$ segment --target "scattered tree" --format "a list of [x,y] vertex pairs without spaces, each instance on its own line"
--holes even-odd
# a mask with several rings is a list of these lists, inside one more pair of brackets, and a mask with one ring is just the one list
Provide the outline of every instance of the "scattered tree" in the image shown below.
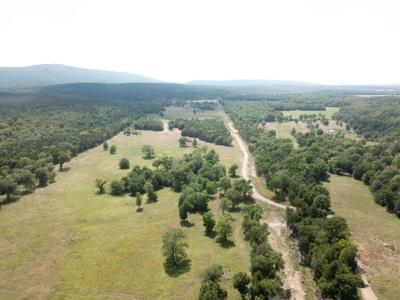
[[232,165],[229,169],[229,173],[230,177],[234,178],[238,176],[237,175],[236,173],[238,169],[239,168],[237,164],[236,163]]
[[115,145],[111,145],[110,149],[109,150],[110,154],[115,154],[117,151],[117,147]]
[[251,280],[249,276],[245,273],[244,272],[240,272],[236,274],[235,274],[233,278],[233,284],[234,288],[238,290],[241,295],[242,299],[246,299],[246,296],[248,292],[248,286]]
[[122,158],[119,163],[119,168],[122,169],[129,169],[130,165],[130,163],[128,159],[126,158]]
[[203,225],[205,229],[205,234],[207,235],[211,235],[214,231],[215,221],[212,212],[208,212],[204,214],[203,215]]
[[106,185],[107,181],[102,179],[99,179],[99,178],[95,180],[95,185],[98,190],[98,194],[102,194],[105,193],[106,187]]
[[142,148],[142,153],[144,154],[143,158],[146,159],[154,159],[155,157],[155,152],[153,147],[149,145],[144,145]]
[[186,253],[186,249],[188,246],[184,232],[181,229],[175,228],[166,231],[163,236],[163,255],[165,259],[164,266],[166,273],[172,276],[177,276],[184,272],[188,270],[189,266],[189,260]]

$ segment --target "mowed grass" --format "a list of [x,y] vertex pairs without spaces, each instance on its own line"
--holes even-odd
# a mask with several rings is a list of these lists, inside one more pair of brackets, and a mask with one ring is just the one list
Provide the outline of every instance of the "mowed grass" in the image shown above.
[[379,299],[383,299],[392,300],[399,299],[400,289],[400,220],[392,214],[387,213],[385,208],[381,207],[374,202],[373,197],[368,188],[362,182],[357,181],[350,177],[331,175],[330,182],[326,184],[331,196],[332,205],[333,209],[337,215],[342,216],[347,220],[351,232],[351,236],[358,246],[360,259],[365,268],[369,280],[371,285]]
[[[180,148],[178,144],[179,132],[144,132],[139,136],[125,136],[121,134],[111,139],[108,144],[118,146],[117,154],[111,155],[100,146],[81,154],[66,165],[72,168],[58,175],[56,183],[23,197],[17,202],[3,207],[0,214],[0,299],[181,299],[196,299],[200,285],[200,275],[206,267],[213,263],[222,264],[227,275],[222,284],[228,291],[230,299],[240,299],[239,294],[233,289],[231,276],[238,271],[249,272],[249,246],[243,241],[240,229],[241,213],[232,213],[235,247],[224,249],[214,239],[204,236],[201,216],[197,214],[188,216],[193,227],[182,227],[187,236],[189,246],[188,255],[191,261],[190,271],[176,278],[170,277],[163,271],[162,234],[170,227],[180,227],[177,204],[179,194],[167,189],[158,192],[158,203],[144,204],[143,213],[137,213],[133,204],[133,199],[127,195],[122,197],[95,194],[94,179],[99,178],[110,180],[121,177],[129,171],[118,169],[118,161],[124,157],[129,158],[131,165],[151,166],[152,161],[142,160],[141,148],[145,143],[154,146],[157,157],[163,154],[180,157],[185,153],[191,152],[193,148]],[[238,146],[226,147],[206,144],[217,150],[223,164],[241,163],[242,155]],[[217,198],[209,203],[215,215],[219,215]],[[200,146],[207,143],[200,142]]]

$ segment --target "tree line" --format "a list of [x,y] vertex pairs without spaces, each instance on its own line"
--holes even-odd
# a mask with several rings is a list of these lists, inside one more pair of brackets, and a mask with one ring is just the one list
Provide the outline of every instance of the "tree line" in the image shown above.
[[213,119],[178,119],[169,121],[169,129],[177,128],[181,130],[181,135],[199,139],[200,140],[219,145],[232,146],[232,139],[228,130],[223,122],[219,120]]

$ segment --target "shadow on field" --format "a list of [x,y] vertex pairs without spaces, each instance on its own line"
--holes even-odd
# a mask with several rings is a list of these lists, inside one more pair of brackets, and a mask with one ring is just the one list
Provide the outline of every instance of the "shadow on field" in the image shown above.
[[184,273],[188,272],[189,271],[191,267],[191,263],[189,259],[185,259],[177,265],[167,262],[169,261],[164,262],[164,268],[166,273],[171,277],[177,277]]

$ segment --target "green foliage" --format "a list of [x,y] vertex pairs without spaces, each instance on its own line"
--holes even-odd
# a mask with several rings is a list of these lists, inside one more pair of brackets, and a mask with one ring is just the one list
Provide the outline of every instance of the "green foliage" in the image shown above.
[[179,143],[180,147],[187,147],[187,143],[191,140],[186,137],[180,137],[179,139]]
[[200,140],[212,143],[219,145],[231,146],[232,140],[230,133],[223,122],[219,120],[213,119],[177,119],[169,122],[169,128],[177,128],[181,130],[182,136],[187,136],[200,139]]
[[115,145],[111,145],[111,147],[109,149],[110,154],[116,154],[117,150],[117,147]]
[[212,212],[208,212],[204,214],[203,215],[203,225],[205,229],[205,233],[206,235],[210,235],[214,232],[214,228],[215,224],[216,223],[213,215]]
[[103,150],[106,151],[108,150],[108,145],[107,141],[104,141],[103,144]]
[[248,292],[248,286],[251,280],[249,276],[246,273],[242,272],[238,272],[240,273],[236,273],[233,278],[233,284],[234,288],[238,290],[241,295],[242,299],[245,299]]
[[213,264],[206,269],[202,275],[202,284],[200,290],[198,299],[205,300],[221,300],[227,298],[227,292],[220,286],[220,282],[224,274],[222,266]]
[[[268,188],[274,192],[277,200],[283,201],[287,200],[298,209],[287,211],[287,222],[293,234],[298,240],[303,262],[309,266],[313,266],[314,276],[320,288],[324,290],[324,294],[333,298],[339,298],[346,293],[346,298],[356,297],[357,285],[355,279],[359,278],[354,267],[355,262],[351,255],[344,255],[345,259],[338,260],[337,243],[347,242],[349,237],[348,227],[344,219],[338,217],[326,218],[330,208],[330,198],[328,192],[320,183],[328,179],[328,165],[331,172],[351,174],[354,167],[362,156],[364,144],[348,140],[341,136],[319,134],[314,130],[304,134],[298,132],[295,137],[300,148],[295,150],[290,140],[278,139],[273,135],[258,126],[263,121],[262,104],[225,103],[224,105],[241,134],[249,144],[249,149],[253,152],[257,173],[265,177]],[[279,255],[263,245],[267,243],[268,228],[258,222],[262,214],[250,208],[244,211],[245,215],[243,225],[245,237],[250,243],[253,249],[251,264],[252,282],[250,289],[251,297],[271,297],[280,293],[280,284],[276,278],[276,274],[283,264],[282,260]],[[346,270],[346,275],[340,276],[337,281],[332,275],[331,271],[321,273],[321,270],[334,270],[334,268]],[[352,248],[344,252],[354,254],[356,250]],[[376,184],[377,189],[381,188],[381,184]],[[255,109],[261,111],[256,114]],[[265,108],[265,114],[269,109]],[[262,248],[266,249],[258,253]]]
[[102,179],[99,179],[99,178],[95,180],[95,185],[98,190],[98,194],[104,194],[106,189],[106,185],[107,181]]
[[182,230],[177,228],[173,228],[166,231],[163,236],[163,245],[162,249],[163,251],[163,255],[165,259],[164,264],[164,268],[167,274],[171,276],[177,276],[187,271],[190,266],[190,262],[187,256],[186,252],[186,248],[188,248],[188,245],[186,241],[186,236]]
[[115,196],[119,196],[123,194],[124,194],[125,191],[123,182],[120,180],[112,180],[110,184],[110,191],[111,195]]
[[155,193],[153,185],[149,182],[146,182],[144,186],[144,189],[147,194],[147,200],[149,203],[154,202],[156,202],[158,198],[156,193]]
[[130,163],[128,159],[126,158],[122,158],[119,163],[119,168],[122,169],[129,169],[130,167]]
[[232,242],[229,239],[232,234],[233,230],[232,231],[231,223],[228,217],[229,216],[224,215],[221,219],[219,219],[215,227],[215,232],[217,233],[218,237],[218,241],[223,245],[227,245]]
[[160,120],[156,119],[148,118],[140,118],[134,121],[134,129],[137,130],[145,130],[162,131],[163,129],[163,124]]
[[238,169],[239,168],[237,164],[236,163],[232,165],[229,169],[229,176],[233,178],[237,177],[237,174],[236,173]]
[[144,154],[143,158],[146,159],[154,159],[155,157],[155,152],[153,147],[149,145],[144,145],[142,148],[142,153]]
[[140,193],[136,193],[135,197],[135,201],[137,208],[138,206],[137,211],[139,211],[141,210],[142,201],[142,197]]

